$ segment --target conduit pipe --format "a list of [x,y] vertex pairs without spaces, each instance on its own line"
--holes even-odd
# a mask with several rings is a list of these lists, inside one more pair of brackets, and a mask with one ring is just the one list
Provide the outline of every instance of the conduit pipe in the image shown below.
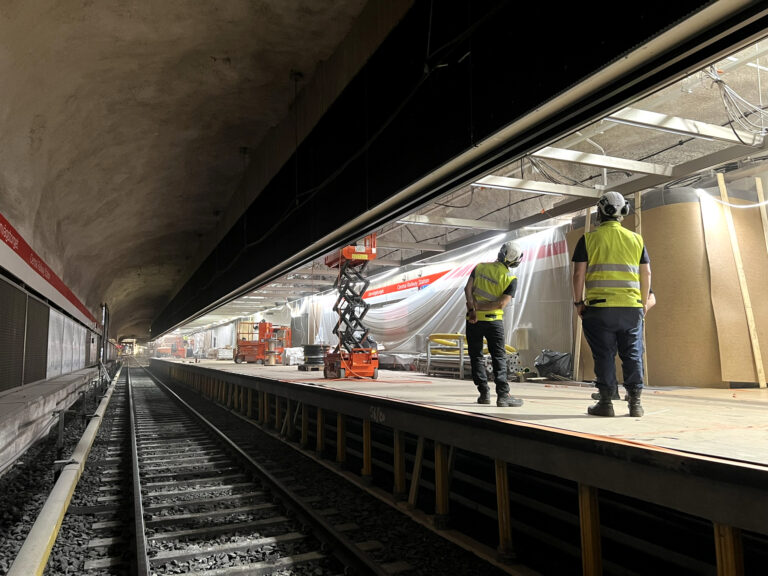
[[121,369],[119,369],[112,381],[68,462],[64,467],[18,554],[6,576],[42,576],[72,496],[81,475],[110,399],[120,375]]

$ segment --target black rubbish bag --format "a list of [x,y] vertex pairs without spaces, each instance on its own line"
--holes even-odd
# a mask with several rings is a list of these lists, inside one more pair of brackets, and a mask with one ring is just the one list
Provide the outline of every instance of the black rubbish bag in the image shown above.
[[570,379],[572,368],[572,358],[570,353],[564,353],[545,349],[535,358],[534,365],[536,370],[541,377],[553,379]]

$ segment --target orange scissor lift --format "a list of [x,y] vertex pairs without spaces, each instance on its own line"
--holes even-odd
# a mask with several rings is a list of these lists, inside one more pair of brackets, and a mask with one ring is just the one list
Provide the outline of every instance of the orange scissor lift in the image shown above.
[[365,237],[361,245],[348,246],[325,257],[326,266],[340,269],[334,287],[340,292],[333,309],[340,317],[333,331],[340,341],[335,348],[327,352],[324,358],[324,377],[329,378],[338,378],[355,377],[376,379],[378,375],[378,352],[362,322],[369,308],[362,296],[370,283],[363,275],[367,267],[368,262],[376,257],[376,237],[375,233]]
[[263,320],[259,322],[243,322],[238,326],[237,343],[233,356],[234,362],[238,364],[244,362],[249,363],[254,362],[269,365],[283,364],[283,355],[285,348],[291,346],[291,332],[290,327],[272,324]]

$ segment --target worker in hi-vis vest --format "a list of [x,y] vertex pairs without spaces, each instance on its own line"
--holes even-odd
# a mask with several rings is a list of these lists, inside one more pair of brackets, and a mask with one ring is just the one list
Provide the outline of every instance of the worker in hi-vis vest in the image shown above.
[[622,227],[621,221],[629,212],[630,205],[619,192],[611,191],[604,193],[597,202],[598,228],[582,236],[574,249],[572,287],[576,310],[582,320],[583,331],[592,353],[599,397],[598,402],[587,409],[589,414],[599,416],[615,416],[612,400],[618,393],[615,358],[617,351],[621,360],[624,383],[627,392],[630,417],[641,417],[644,412],[641,403],[641,394],[644,383],[643,358],[643,319],[648,306],[651,281],[650,261],[642,236]]
[[524,253],[515,241],[507,241],[501,247],[496,261],[477,264],[470,275],[464,289],[467,307],[466,324],[466,335],[471,366],[472,378],[480,394],[477,400],[478,404],[490,404],[490,393],[483,351],[483,338],[487,343],[487,347],[491,357],[497,400],[496,404],[500,407],[521,407],[524,400],[510,396],[507,378],[507,358],[503,317],[503,311],[515,294],[517,286],[517,277],[509,270],[520,264]]

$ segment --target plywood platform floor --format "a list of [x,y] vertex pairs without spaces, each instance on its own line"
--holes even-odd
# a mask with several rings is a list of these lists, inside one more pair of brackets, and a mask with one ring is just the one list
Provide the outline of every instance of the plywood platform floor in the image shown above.
[[417,372],[380,370],[378,380],[362,379],[326,380],[321,372],[300,371],[296,366],[265,366],[254,364],[235,364],[230,361],[203,360],[195,365],[223,371],[291,382],[309,383],[327,388],[398,400],[532,425],[555,429],[564,433],[586,434],[630,442],[651,447],[659,447],[701,455],[768,466],[768,389],[734,389],[646,388],[642,397],[645,414],[642,418],[629,418],[626,401],[614,401],[616,418],[591,417],[585,410],[594,402],[589,395],[597,389],[588,384],[575,382],[510,382],[511,393],[525,401],[520,408],[496,408],[492,387],[492,405],[476,404],[477,393],[472,381],[436,377]]

